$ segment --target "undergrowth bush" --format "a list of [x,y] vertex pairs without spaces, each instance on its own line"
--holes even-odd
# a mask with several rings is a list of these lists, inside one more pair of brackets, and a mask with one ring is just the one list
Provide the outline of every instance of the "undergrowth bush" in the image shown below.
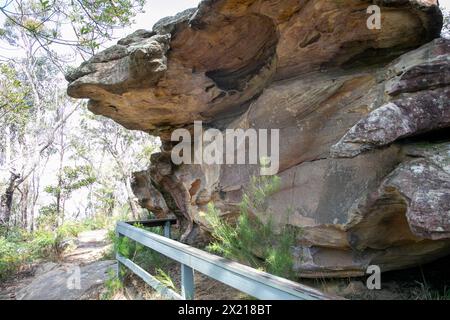
[[[208,204],[208,212],[204,215],[212,230],[212,235],[215,241],[210,244],[207,249],[223,256],[282,277],[294,279],[293,269],[294,261],[292,249],[296,242],[298,230],[290,227],[286,224],[276,229],[272,220],[272,216],[267,207],[267,198],[278,190],[280,186],[280,178],[275,176],[252,177],[248,190],[243,196],[240,206],[240,214],[235,224],[228,222],[221,218],[219,212],[212,203]],[[264,222],[258,219],[257,216],[266,218]]]
[[117,276],[115,271],[113,269],[109,269],[108,272],[108,276],[106,280],[105,281],[105,291],[100,297],[101,300],[108,300],[112,298],[118,293],[123,290],[123,284]]
[[[103,259],[115,259],[115,252],[117,252],[124,257],[129,259],[154,276],[161,284],[161,286],[167,287],[173,290],[176,290],[176,286],[169,273],[164,272],[169,268],[172,261],[165,256],[127,237],[117,236],[114,229],[110,229],[108,232],[108,238],[113,244],[110,250],[104,255]],[[102,297],[102,299],[110,299],[123,288],[123,283],[119,280],[115,274],[111,274],[105,286],[106,292]],[[163,227],[145,227],[141,224],[135,222],[134,227],[140,228],[159,235],[163,235],[164,231]],[[127,276],[131,275],[125,266],[119,269],[121,278],[126,282],[128,278]]]
[[[164,269],[170,263],[170,259],[159,253],[129,238],[125,237],[116,237],[115,234],[113,239],[114,245],[114,250],[118,252],[123,256],[133,261],[141,267],[146,270],[155,271],[159,269]],[[154,233],[161,235],[163,234],[163,229],[160,227],[156,227],[146,228],[136,223],[135,227],[139,227]]]
[[450,289],[446,285],[442,290],[438,290],[431,288],[426,282],[424,283],[420,282],[416,282],[418,286],[413,289],[411,293],[411,299],[416,300],[450,300]]
[[30,261],[29,250],[25,243],[22,243],[16,239],[12,241],[7,238],[3,236],[0,236],[0,280],[2,280],[14,272],[19,269],[20,266]]
[[95,217],[89,218],[86,219],[81,222],[82,231],[92,230],[105,229],[111,228],[114,225],[115,221],[110,217],[103,215],[96,215]]

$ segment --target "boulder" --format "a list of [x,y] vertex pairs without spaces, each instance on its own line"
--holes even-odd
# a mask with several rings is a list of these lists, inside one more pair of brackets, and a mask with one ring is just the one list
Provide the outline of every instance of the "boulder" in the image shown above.
[[[162,20],[149,31],[140,30],[119,41],[117,45],[96,55],[68,75],[68,94],[76,98],[90,98],[90,111],[109,117],[129,129],[141,130],[160,137],[162,142],[161,152],[152,156],[152,166],[147,170],[135,174],[134,190],[142,205],[161,217],[176,214],[183,229],[182,241],[191,243],[205,239],[209,228],[202,214],[212,200],[225,218],[239,214],[239,204],[252,176],[259,174],[258,165],[172,164],[170,154],[175,143],[170,140],[172,132],[180,127],[193,131],[193,121],[201,119],[206,127],[224,131],[228,129],[280,129],[279,162],[280,190],[267,199],[267,212],[257,214],[263,220],[270,214],[277,226],[285,224],[302,230],[292,251],[296,258],[295,271],[302,277],[343,277],[364,275],[368,264],[378,264],[383,271],[404,268],[434,260],[450,252],[449,216],[450,106],[450,41],[439,37],[443,17],[435,0],[384,0],[380,1],[328,0],[303,1],[293,0],[205,0],[196,8]],[[381,29],[369,29],[367,8],[374,3],[381,7]]]

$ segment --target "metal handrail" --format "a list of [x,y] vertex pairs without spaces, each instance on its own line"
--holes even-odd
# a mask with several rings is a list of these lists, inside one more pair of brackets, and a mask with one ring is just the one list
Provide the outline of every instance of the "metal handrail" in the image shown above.
[[[335,298],[310,287],[261,271],[187,245],[163,236],[132,226],[132,222],[118,222],[116,228],[117,235],[121,237],[125,236],[172,259],[181,263],[181,295],[166,287],[159,281],[132,261],[122,256],[117,251],[116,255],[119,265],[125,266],[164,296],[176,299],[194,299],[194,270],[259,299],[282,300],[326,300]],[[170,224],[165,221],[159,221],[160,225],[164,225],[170,229]]]

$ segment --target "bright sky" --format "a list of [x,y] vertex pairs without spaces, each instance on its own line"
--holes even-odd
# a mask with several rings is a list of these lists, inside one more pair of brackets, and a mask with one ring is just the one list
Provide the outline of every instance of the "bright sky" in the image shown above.
[[123,30],[123,36],[127,35],[137,29],[151,29],[154,23],[163,17],[172,16],[185,9],[190,8],[197,7],[199,0],[147,0],[145,7],[145,12],[139,15],[135,18],[136,24],[129,27]]

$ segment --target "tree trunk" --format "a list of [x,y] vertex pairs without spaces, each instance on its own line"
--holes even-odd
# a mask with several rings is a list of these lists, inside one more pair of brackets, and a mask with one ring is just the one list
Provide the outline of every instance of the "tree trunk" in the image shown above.
[[131,214],[132,212],[132,217],[134,220],[138,220],[139,218],[139,210],[135,201],[134,200],[134,195],[132,191],[130,178],[128,177],[125,178],[125,183],[128,201],[130,206]]
[[20,177],[21,176],[12,172],[8,183],[8,186],[4,194],[1,195],[0,204],[0,223],[3,225],[8,226],[10,219],[14,193],[16,189],[16,182]]
[[21,226],[25,229],[27,229],[28,225],[28,219],[29,189],[29,182],[25,181],[22,188],[21,192],[20,205],[19,205],[21,217]]
[[[58,218],[61,224],[64,222],[64,195],[62,191],[63,189],[63,177],[64,155],[65,151],[64,140],[64,136],[65,132],[64,131],[65,126],[63,123],[60,128],[60,142],[59,140],[60,146],[60,154],[58,176],[58,190],[56,196],[56,209]],[[64,106],[60,110],[60,118],[63,119],[64,117]]]

